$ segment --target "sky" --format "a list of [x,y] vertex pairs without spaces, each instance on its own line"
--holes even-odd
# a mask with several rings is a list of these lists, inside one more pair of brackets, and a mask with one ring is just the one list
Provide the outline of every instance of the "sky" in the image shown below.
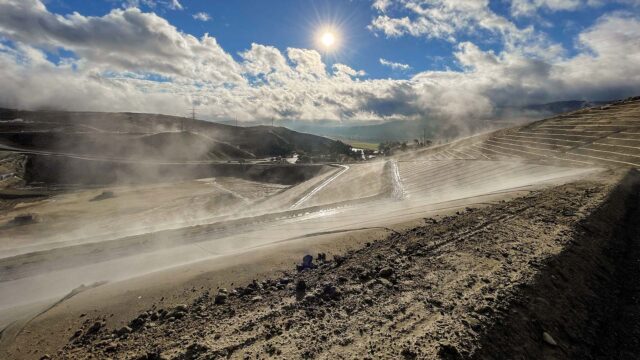
[[185,116],[194,105],[200,119],[252,121],[288,120],[339,123],[367,123],[393,120],[432,119],[461,122],[490,118],[501,108],[564,100],[611,100],[640,94],[640,0],[227,0],[0,0],[0,106],[12,108],[150,112]]

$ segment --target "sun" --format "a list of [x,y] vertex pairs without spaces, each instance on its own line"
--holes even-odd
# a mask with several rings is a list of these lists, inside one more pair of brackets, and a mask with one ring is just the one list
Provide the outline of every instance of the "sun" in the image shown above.
[[322,44],[326,47],[328,48],[334,45],[335,41],[335,36],[333,33],[329,32],[326,32],[322,35],[321,40]]
[[333,52],[337,51],[340,45],[340,33],[336,28],[329,26],[324,26],[319,28],[316,32],[316,42],[317,46],[321,51],[328,52]]

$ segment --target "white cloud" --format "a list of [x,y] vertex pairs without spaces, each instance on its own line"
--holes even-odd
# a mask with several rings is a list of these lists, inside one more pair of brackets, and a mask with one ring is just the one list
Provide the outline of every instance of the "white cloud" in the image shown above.
[[179,0],[125,0],[122,4],[122,8],[139,8],[144,5],[149,8],[155,9],[159,5],[168,8],[172,10],[184,10],[183,6]]
[[383,12],[378,8],[381,13],[370,23],[369,28],[373,31],[379,31],[390,37],[409,35],[418,37],[423,36],[428,38],[443,39],[455,43],[460,35],[478,35],[484,32],[498,36],[504,41],[512,45],[539,40],[532,28],[519,28],[511,21],[491,10],[488,0],[395,0],[397,10],[392,13],[386,11],[391,4],[386,5]]
[[386,66],[392,68],[390,69],[397,70],[406,71],[412,68],[407,64],[406,64],[395,62],[390,61],[380,57],[379,61],[381,65]]
[[344,64],[343,64],[338,63],[333,65],[334,75],[337,77],[361,77],[366,75],[366,72],[363,70],[356,70]]
[[[182,33],[160,16],[132,8],[114,10],[100,18],[76,14],[62,16],[49,12],[41,1],[33,0],[0,0],[0,36],[12,41],[0,42],[0,106],[27,108],[52,107],[81,110],[156,112],[179,115],[194,102],[201,103],[199,113],[209,119],[227,119],[237,117],[242,120],[281,119],[354,121],[432,118],[447,123],[462,124],[493,116],[496,107],[569,99],[597,99],[614,98],[640,93],[640,18],[620,13],[604,16],[577,37],[578,54],[569,58],[559,50],[540,42],[540,52],[551,52],[553,56],[534,56],[517,46],[507,47],[502,51],[485,51],[480,45],[467,41],[455,45],[455,58],[462,70],[430,71],[420,72],[405,80],[362,78],[366,73],[343,64],[333,64],[329,69],[319,52],[307,49],[289,48],[283,51],[271,46],[255,44],[239,54],[239,62],[224,50],[212,35],[198,38]],[[469,24],[489,19],[479,19],[472,14],[463,17],[436,33],[446,37],[473,30]],[[75,57],[52,63],[43,52],[54,52],[60,47],[71,51]],[[468,11],[488,11],[477,4],[471,4]],[[485,24],[484,29],[496,29],[497,25]],[[164,77],[167,81],[152,81],[157,77]],[[432,24],[446,26],[431,19]]]
[[180,32],[166,20],[153,13],[143,13],[138,8],[115,9],[103,17],[89,17],[76,13],[64,17],[50,13],[39,0],[5,0],[0,3],[0,34],[12,39],[36,46],[51,48],[64,48],[72,51],[87,61],[83,66],[101,70],[156,72],[165,76],[199,79],[203,81],[222,82],[241,82],[237,64],[218,44],[215,38],[206,35],[199,39],[191,35]]
[[602,6],[608,3],[616,3],[636,6],[640,5],[640,0],[567,0],[511,0],[511,14],[518,17],[525,16],[529,16],[529,17],[537,15],[540,10],[551,11],[549,12],[564,11],[572,11],[586,7],[595,7]]
[[304,49],[292,48],[287,48],[287,57],[295,64],[295,69],[302,78],[309,79],[321,79],[327,77],[326,66],[323,62],[320,55],[317,51]]
[[511,13],[515,16],[530,16],[535,14],[541,7],[551,11],[570,10],[574,10],[581,6],[585,6],[586,1],[580,0],[511,0]]
[[211,20],[211,16],[208,13],[204,12],[199,12],[197,13],[192,15],[193,19],[205,22]]
[[180,0],[171,0],[168,4],[169,8],[173,9],[174,10],[183,10],[183,7],[179,1]]
[[375,9],[376,9],[381,12],[385,12],[389,7],[391,4],[391,0],[374,0],[372,7]]

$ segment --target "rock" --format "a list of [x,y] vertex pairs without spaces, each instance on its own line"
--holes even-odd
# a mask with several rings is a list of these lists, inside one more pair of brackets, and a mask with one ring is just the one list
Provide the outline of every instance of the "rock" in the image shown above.
[[376,281],[378,282],[384,286],[388,288],[391,288],[393,285],[390,281],[385,278],[381,278]]
[[155,350],[153,351],[147,352],[135,358],[135,360],[162,360],[167,359],[163,356],[162,356],[159,350]]
[[445,344],[440,344],[440,347],[438,351],[438,355],[441,359],[448,360],[456,360],[461,359],[463,358],[456,347],[450,344],[444,343]]
[[263,298],[262,296],[256,296],[252,298],[251,301],[254,302],[260,302],[264,299]]
[[303,258],[302,263],[301,265],[297,265],[297,269],[298,271],[302,271],[308,269],[312,269],[316,267],[315,263],[314,265],[313,262],[313,256],[311,255],[305,255]]
[[225,293],[219,292],[221,293],[216,294],[214,298],[214,304],[218,305],[225,304],[228,298],[228,295]]
[[405,347],[401,352],[400,354],[404,359],[409,360],[417,359],[417,354],[415,351],[408,347]]
[[50,355],[46,354],[44,355],[41,357],[40,356],[40,360],[51,360],[51,359]]
[[140,317],[138,317],[134,319],[129,322],[129,327],[130,327],[135,330],[139,329],[144,326],[144,325],[146,321],[146,317],[138,316]]
[[378,276],[384,278],[388,278],[392,276],[394,272],[393,269],[389,267],[385,267],[379,271]]
[[105,349],[106,352],[113,352],[117,350],[118,344],[119,343],[114,342],[110,342]]
[[304,294],[306,292],[307,286],[304,280],[299,280],[296,284],[296,293],[300,294],[300,293]]
[[174,307],[174,310],[179,311],[186,312],[188,310],[188,306],[184,304],[179,304]]
[[469,327],[473,330],[477,332],[477,331],[481,330],[482,326],[479,320],[478,320],[474,318],[470,318],[463,320],[463,323]]
[[549,333],[545,332],[543,332],[543,339],[546,344],[553,346],[557,346],[557,343]]
[[186,352],[183,357],[179,357],[181,358],[190,359],[196,359],[201,357],[201,354],[205,354],[209,349],[205,344],[199,343],[192,343],[187,347]]
[[104,325],[102,322],[98,321],[96,321],[87,329],[86,334],[89,335],[97,333],[103,326]]
[[339,290],[332,284],[328,283],[323,286],[322,293],[322,298],[326,300],[334,300],[340,298],[340,294]]
[[131,333],[133,329],[128,326],[123,326],[123,327],[117,330],[116,333],[119,337],[120,336]]

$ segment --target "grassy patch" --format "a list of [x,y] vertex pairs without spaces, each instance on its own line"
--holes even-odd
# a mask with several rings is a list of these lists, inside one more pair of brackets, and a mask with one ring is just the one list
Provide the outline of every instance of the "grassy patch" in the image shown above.
[[373,150],[378,150],[378,143],[374,143],[355,141],[346,139],[342,141],[350,145],[355,148]]

